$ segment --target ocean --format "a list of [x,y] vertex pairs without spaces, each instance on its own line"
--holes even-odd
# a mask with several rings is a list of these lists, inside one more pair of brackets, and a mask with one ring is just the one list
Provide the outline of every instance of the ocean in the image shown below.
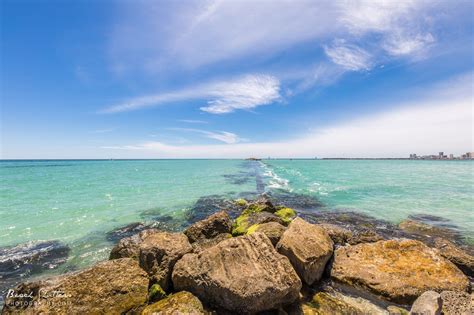
[[264,192],[282,193],[292,199],[304,196],[314,201],[319,211],[349,210],[365,214],[397,224],[410,216],[427,214],[443,218],[461,233],[467,243],[474,244],[474,161],[365,160],[268,160],[256,161],[234,160],[63,160],[37,161],[0,161],[0,254],[13,246],[31,241],[58,241],[70,248],[66,263],[40,273],[56,273],[83,268],[107,257],[114,243],[109,232],[131,223],[162,221],[172,222],[178,229],[187,225],[190,217],[188,211],[194,211],[194,218],[201,212],[212,212],[216,203],[243,197],[251,197]]

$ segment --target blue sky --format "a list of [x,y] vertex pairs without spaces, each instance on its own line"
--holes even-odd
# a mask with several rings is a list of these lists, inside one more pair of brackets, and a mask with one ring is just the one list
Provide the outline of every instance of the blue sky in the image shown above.
[[377,157],[435,153],[441,151],[458,154],[473,150],[473,5],[471,1],[183,1],[22,1],[2,0],[1,8],[1,158],[165,158],[270,156],[274,157],[353,156]]

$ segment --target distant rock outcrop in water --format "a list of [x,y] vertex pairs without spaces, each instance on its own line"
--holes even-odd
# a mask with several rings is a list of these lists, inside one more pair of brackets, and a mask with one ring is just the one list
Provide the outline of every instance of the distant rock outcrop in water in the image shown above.
[[[411,234],[386,222],[348,212],[300,212],[297,219],[295,211],[282,205],[275,205],[267,195],[255,200],[238,200],[224,203],[233,206],[229,211],[224,207],[188,227],[184,232],[169,232],[158,229],[146,229],[120,240],[112,251],[110,261],[100,263],[85,270],[49,279],[18,285],[7,299],[3,310],[4,314],[31,313],[70,313],[175,314],[295,314],[408,314],[408,310],[427,310],[449,314],[473,314],[468,276],[472,260],[471,252],[446,239],[433,239],[427,235]],[[40,289],[59,292],[54,296],[39,294]],[[61,302],[59,307],[53,309],[49,305]],[[136,232],[136,226],[128,230]]]

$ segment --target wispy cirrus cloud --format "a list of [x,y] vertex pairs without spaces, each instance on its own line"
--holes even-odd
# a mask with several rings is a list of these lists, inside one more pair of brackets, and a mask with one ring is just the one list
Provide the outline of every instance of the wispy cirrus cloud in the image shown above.
[[225,131],[210,131],[198,129],[190,128],[168,128],[168,130],[180,131],[198,133],[204,135],[205,137],[223,142],[227,144],[234,144],[240,142],[244,140],[234,133],[229,132]]
[[341,66],[345,69],[355,71],[365,70],[369,70],[372,66],[372,55],[367,52],[361,48],[354,45],[346,44],[344,40],[337,40],[330,46],[325,46],[324,50],[327,56],[335,63]]
[[194,124],[206,124],[209,122],[201,120],[187,119],[180,119],[176,121],[180,122]]
[[246,75],[230,80],[209,83],[175,91],[165,93],[143,96],[131,99],[122,103],[101,110],[100,113],[104,113],[108,114],[136,110],[144,108],[157,106],[173,102],[192,100],[203,100],[207,102],[207,105],[200,108],[203,111],[213,114],[224,114],[233,112],[237,110],[249,110],[264,105],[270,104],[280,99],[280,81],[271,75]]

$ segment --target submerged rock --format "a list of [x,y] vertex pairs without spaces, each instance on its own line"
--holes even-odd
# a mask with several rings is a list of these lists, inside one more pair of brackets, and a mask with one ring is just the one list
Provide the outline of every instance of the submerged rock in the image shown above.
[[270,240],[274,246],[276,245],[285,231],[286,227],[276,222],[267,222],[269,223],[257,224],[253,225],[247,230],[247,234],[251,234],[257,232],[261,232],[265,234]]
[[447,315],[470,315],[474,314],[474,297],[473,293],[469,294],[465,292],[448,291],[444,291],[440,294],[442,302],[442,314]]
[[467,275],[474,277],[474,257],[451,242],[445,239],[439,238],[434,239],[434,245],[438,250],[441,256],[442,256],[449,260],[453,263],[462,271]]
[[162,232],[149,235],[140,243],[139,259],[140,265],[148,274],[152,283],[157,283],[165,290],[169,289],[171,282],[171,276],[173,268],[176,262],[185,254],[192,251],[192,247],[189,242],[187,237],[182,233],[176,233]]
[[434,315],[441,315],[442,304],[442,300],[440,294],[434,291],[426,291],[420,296],[416,299],[411,308],[410,314],[415,315],[427,315],[425,314]]
[[184,314],[191,314],[193,315],[206,314],[202,304],[199,299],[190,293],[185,291],[181,291],[159,301],[144,308],[141,315],[146,315],[161,314],[165,315]]
[[224,210],[232,217],[237,216],[243,208],[243,207],[235,203],[233,199],[229,199],[227,196],[215,195],[211,195],[207,196],[204,196],[198,199],[196,202],[186,214],[186,218],[190,224],[197,222],[204,219],[217,212]]
[[148,229],[155,228],[156,226],[152,224],[147,224],[140,222],[135,222],[124,226],[120,227],[110,231],[106,233],[106,239],[111,242],[115,243],[124,238],[132,236],[137,234],[143,231]]
[[126,257],[138,259],[139,255],[140,245],[146,237],[152,234],[158,233],[161,231],[154,229],[149,229],[141,232],[135,235],[121,239],[116,246],[113,247],[110,254],[109,259],[128,258]]
[[189,291],[198,296],[201,300],[214,306],[235,312],[252,313],[276,308],[282,305],[290,303],[297,299],[301,288],[301,282],[287,258],[277,253],[268,238],[262,233],[254,233],[249,235],[228,239],[198,254],[187,254],[175,264],[172,278],[175,289]]
[[331,273],[331,277],[343,283],[362,287],[391,301],[402,304],[412,303],[422,293],[429,290],[440,291],[445,290],[466,291],[470,285],[466,276],[453,264],[441,256],[433,249],[418,241],[412,240],[389,240],[350,246],[340,247],[335,252]]
[[279,191],[268,194],[268,197],[271,202],[276,205],[283,205],[299,210],[313,210],[321,207],[322,204],[316,197],[304,194],[300,194],[292,192],[286,191]]
[[342,294],[338,292],[320,292],[315,294],[310,302],[303,305],[302,310],[305,315],[323,315],[327,314],[336,315],[343,315],[347,314],[356,315],[364,315],[368,314],[375,315],[389,315],[388,311],[385,310],[360,297],[353,297]]
[[56,241],[34,242],[30,242],[10,247],[6,247],[0,248],[0,279],[3,280],[13,278],[21,278],[49,269],[53,269],[66,262],[70,249],[67,245],[55,240]]
[[147,301],[148,281],[147,275],[138,265],[137,261],[129,258],[124,258],[103,262],[82,271],[53,278],[46,280],[21,284],[13,291],[17,294],[24,294],[24,297],[11,297],[7,298],[2,314],[102,314],[108,313],[113,314],[121,314],[133,310]]
[[221,211],[214,214],[203,220],[197,222],[192,225],[183,232],[188,238],[191,243],[193,243],[201,239],[210,239],[215,237],[220,234],[225,233],[231,233],[232,225],[231,219],[225,211]]
[[309,285],[320,279],[325,268],[326,264],[332,255],[333,251],[333,243],[331,239],[324,229],[315,225],[309,223],[300,218],[296,218],[289,226],[281,238],[276,247],[278,252],[288,257],[291,263],[302,280]]

